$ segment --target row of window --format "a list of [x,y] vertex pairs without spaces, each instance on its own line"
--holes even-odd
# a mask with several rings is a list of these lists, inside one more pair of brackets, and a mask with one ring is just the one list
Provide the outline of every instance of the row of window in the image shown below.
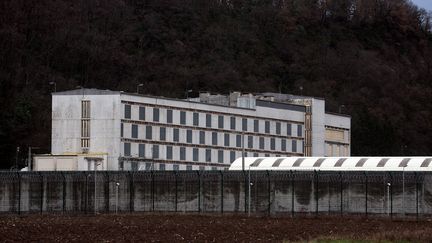
[[158,170],[162,171],[169,170],[177,171],[182,170],[192,171],[194,167],[199,170],[203,171],[207,168],[213,170],[217,170],[217,167],[213,166],[212,167],[206,166],[201,166],[185,165],[173,164],[157,163],[145,162],[147,163],[131,162],[130,164],[130,168],[125,168],[133,171],[142,170],[147,171]]
[[[124,143],[124,149],[123,154],[127,157],[137,157],[145,159],[155,159],[178,160],[183,161],[206,162],[229,163],[233,162],[236,158],[241,157],[241,151],[235,151],[219,150],[207,148],[190,148],[173,146],[151,145],[142,144],[138,144],[138,153],[132,153],[131,143]],[[258,157],[260,156],[265,157],[273,156],[272,154],[268,154],[245,152],[245,156],[249,156]],[[146,152],[146,148],[147,149],[151,150]]]
[[[214,115],[195,112],[177,111],[167,109],[166,112],[166,123],[170,124],[177,123],[175,124],[185,125],[200,126],[210,128],[216,127],[220,129],[225,129],[238,130],[259,133],[268,133],[266,134],[274,133],[278,135],[282,135],[293,136],[293,129],[296,129],[297,134],[296,135],[300,137],[303,136],[303,126],[299,124],[284,123],[280,122],[258,120],[258,119],[239,118],[234,116]],[[139,112],[138,119],[141,120],[160,122],[160,108],[155,108],[139,106],[138,111]],[[132,119],[132,110],[131,105],[124,105],[124,119]],[[179,122],[173,122],[173,112],[179,112]],[[152,114],[152,119],[147,119],[146,110],[151,110],[148,114]],[[237,128],[237,120],[240,119],[240,124],[241,128]],[[229,118],[228,122],[225,125],[225,119]],[[213,124],[213,119],[216,119],[215,124]],[[271,127],[275,127],[273,131],[271,131]],[[205,120],[201,123],[200,123],[201,119]],[[264,126],[260,125],[264,122]]]
[[[154,128],[157,134],[158,127],[153,127],[149,125],[145,126],[145,128],[141,130],[145,135],[140,136],[139,125],[135,124],[131,124],[131,133],[130,138],[139,139],[143,139],[161,141],[168,141],[185,143],[207,145],[234,147],[241,148],[244,142],[244,147],[249,148],[267,149],[274,150],[287,151],[287,139],[272,138],[247,135],[243,136],[239,134],[222,133],[201,131],[186,129],[159,127],[158,135],[153,133]],[[288,140],[291,144],[291,152],[297,152],[297,140]],[[121,131],[121,137],[124,137],[124,125],[122,122]],[[278,147],[276,147],[276,141],[278,141]],[[169,136],[167,137],[167,128]]]

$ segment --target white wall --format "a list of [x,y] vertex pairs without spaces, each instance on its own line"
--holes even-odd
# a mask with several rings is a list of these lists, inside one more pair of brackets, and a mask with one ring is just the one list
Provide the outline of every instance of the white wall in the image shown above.
[[324,100],[316,99],[312,99],[312,156],[324,156],[325,152],[325,128],[324,124],[325,114],[325,102]]

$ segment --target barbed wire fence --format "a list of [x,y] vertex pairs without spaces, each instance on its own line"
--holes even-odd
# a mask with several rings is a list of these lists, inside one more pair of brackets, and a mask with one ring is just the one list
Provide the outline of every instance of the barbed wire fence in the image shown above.
[[87,213],[144,212],[245,213],[264,215],[295,215],[300,214],[313,215],[332,214],[351,215],[349,214],[424,218],[432,214],[432,173],[428,172],[338,172],[316,171],[153,171],[145,172],[101,171],[95,172],[0,172],[0,211],[6,213]]

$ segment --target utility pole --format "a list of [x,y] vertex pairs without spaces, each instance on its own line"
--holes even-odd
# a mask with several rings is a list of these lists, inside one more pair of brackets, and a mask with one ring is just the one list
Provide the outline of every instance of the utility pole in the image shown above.
[[245,152],[244,137],[244,132],[242,132],[242,170],[245,171]]

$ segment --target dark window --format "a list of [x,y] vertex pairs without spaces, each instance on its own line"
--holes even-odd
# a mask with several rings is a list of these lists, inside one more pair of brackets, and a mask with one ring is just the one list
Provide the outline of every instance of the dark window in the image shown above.
[[244,118],[242,120],[242,129],[243,131],[247,131],[248,130],[247,125],[247,120],[248,119]]
[[131,170],[133,171],[137,171],[138,169],[138,163],[136,162],[131,162]]
[[153,121],[159,122],[159,109],[157,108],[153,108]]
[[265,157],[270,157],[270,154],[265,154]]
[[281,141],[281,149],[282,151],[286,151],[286,141],[287,140],[283,139]]
[[176,171],[180,170],[179,169],[179,165],[175,164],[173,166],[173,170]]
[[219,128],[223,129],[224,127],[224,117],[222,116],[218,116],[218,128]]
[[139,120],[145,120],[145,107],[141,107],[140,105],[139,110]]
[[218,161],[219,163],[223,163],[224,158],[223,157],[224,155],[223,150],[218,150]]
[[259,131],[259,120],[254,120],[254,132],[258,133]]
[[121,125],[121,137],[123,137],[124,126],[122,122]]
[[159,165],[160,171],[165,171],[166,167],[165,169],[165,164],[162,163]]
[[173,141],[178,142],[179,140],[179,129],[176,129],[176,127],[173,131]]
[[242,147],[242,139],[241,135],[236,135],[236,146],[238,147]]
[[236,155],[235,151],[230,151],[230,161],[231,163],[236,159]]
[[159,158],[159,145],[153,145],[152,153],[152,157],[155,158]]
[[146,139],[152,139],[152,127],[150,126],[146,126]]
[[187,165],[186,168],[187,171],[191,171],[192,169],[192,165]]
[[131,154],[131,144],[129,143],[124,143],[124,155],[126,156],[130,156]]
[[230,146],[230,135],[227,133],[225,133],[224,136],[224,146]]
[[134,138],[138,138],[138,126],[136,124],[132,124],[132,136],[130,137]]
[[270,148],[271,150],[275,150],[275,138],[271,138],[270,143]]
[[217,171],[217,167],[211,167],[211,170],[215,171],[216,169]]
[[296,140],[292,140],[292,152],[297,152],[297,141]]
[[167,110],[167,123],[173,123],[173,111],[171,110]]
[[270,133],[270,122],[269,121],[265,121],[265,133]]
[[180,147],[180,160],[186,160],[186,148],[184,147]]
[[255,157],[259,157],[259,154],[258,153],[254,153],[253,156]]
[[193,113],[193,125],[195,126],[199,126],[199,113]]
[[217,137],[217,133],[216,132],[212,132],[212,145],[217,145],[218,144]]
[[187,143],[192,143],[192,130],[187,130]]
[[206,127],[211,127],[211,115],[210,114],[206,114]]
[[290,123],[288,123],[287,126],[287,134],[288,136],[292,136],[292,128]]
[[180,124],[185,125],[186,123],[186,112],[184,111],[180,111]]
[[141,158],[145,157],[145,145],[143,144],[139,144],[139,157],[143,157]]
[[259,140],[259,147],[260,149],[264,149],[264,137],[260,137]]
[[206,157],[206,162],[211,162],[211,149],[206,149],[206,153],[205,151]]
[[199,166],[199,170],[201,171],[205,170],[205,166]]
[[153,169],[152,163],[146,163],[145,166],[145,170],[147,170],[148,171]]
[[281,134],[281,123],[280,122],[276,122],[276,134]]
[[160,139],[161,141],[165,141],[166,139],[166,128],[164,127],[160,127]]
[[248,148],[253,148],[253,136],[248,136]]
[[205,132],[204,131],[200,131],[199,134],[199,143],[201,144],[205,144]]
[[125,111],[124,117],[126,118],[124,119],[131,119],[131,106],[129,105],[125,105],[124,109],[125,108],[124,112]]
[[193,148],[193,161],[198,161],[198,153],[199,155],[198,151],[199,152],[198,149],[199,148]]
[[166,151],[166,159],[172,160],[173,156],[173,150],[172,146],[167,146]]
[[301,137],[302,135],[302,125],[298,125],[297,130],[297,136]]
[[230,117],[230,129],[235,130],[236,128],[236,118],[234,117]]

